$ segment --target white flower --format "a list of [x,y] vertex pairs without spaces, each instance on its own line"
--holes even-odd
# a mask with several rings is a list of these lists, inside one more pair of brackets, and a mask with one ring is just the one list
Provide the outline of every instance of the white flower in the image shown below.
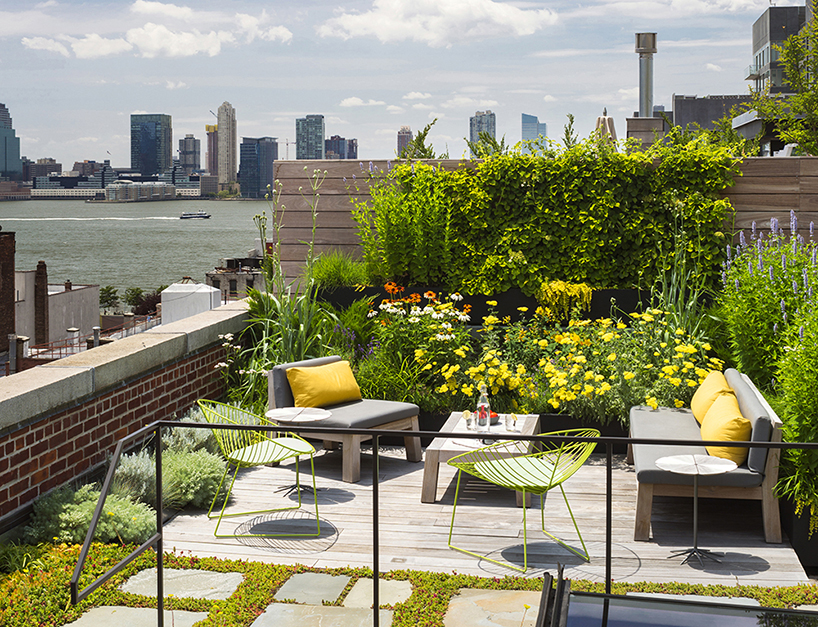
[[436,320],[441,319],[445,316],[443,315],[445,314],[436,312],[431,314],[431,317]]
[[407,320],[411,323],[416,323],[420,322],[420,319],[414,315]]
[[453,301],[458,302],[456,301],[461,301],[463,298],[459,293],[455,292],[455,293],[450,294],[449,298]]
[[450,323],[446,322],[445,322],[441,324],[441,326],[442,328],[448,330],[452,329],[452,325]]
[[427,315],[436,313],[434,308],[430,306],[426,305],[423,310],[423,314]]
[[410,310],[411,315],[416,316],[418,316],[422,314],[422,310],[418,307],[416,306],[412,306]]
[[461,314],[458,316],[458,320],[462,322],[466,322],[470,321],[470,316],[466,314]]
[[368,318],[372,318],[376,316],[377,314],[377,312],[373,310],[374,311],[370,311],[367,315]]
[[218,369],[227,368],[228,366],[228,364],[224,362],[218,362],[214,367],[214,369]]

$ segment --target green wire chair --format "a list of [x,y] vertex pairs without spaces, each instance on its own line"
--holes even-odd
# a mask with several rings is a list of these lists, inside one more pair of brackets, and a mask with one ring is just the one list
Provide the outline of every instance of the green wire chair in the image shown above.
[[[526,493],[540,494],[542,531],[561,545],[585,560],[590,561],[589,555],[564,491],[562,484],[578,470],[588,458],[595,446],[595,442],[541,443],[538,452],[530,452],[530,443],[522,440],[502,442],[461,454],[449,460],[448,464],[458,469],[457,483],[448,543],[449,548],[522,572],[527,571],[527,543],[526,506],[523,507],[524,567],[498,561],[453,545],[452,538],[461,474],[465,472],[499,486],[522,492],[524,504]],[[584,552],[579,551],[544,529],[544,494],[555,487],[560,488]],[[542,434],[542,436],[599,437],[599,431],[594,429],[575,429]]]
[[[223,484],[231,465],[235,465],[235,471],[219,514],[214,536],[219,537],[271,537],[294,536],[320,536],[320,530],[313,458],[315,450],[305,439],[293,434],[287,434],[283,437],[277,437],[275,432],[244,430],[213,429],[213,433],[225,458],[228,462],[208,513],[208,519],[214,518],[213,510],[218,499]],[[280,462],[292,458],[296,459],[296,489],[298,493],[298,504],[293,506],[238,513],[224,513],[239,469],[249,467]],[[309,455],[311,469],[317,528],[315,532],[301,533],[251,534],[219,534],[218,530],[223,518],[246,515],[292,510],[300,508],[302,503],[299,469],[299,459],[301,455]],[[209,400],[198,400],[207,422],[214,424],[251,425],[262,425],[269,424],[265,419],[241,408]]]

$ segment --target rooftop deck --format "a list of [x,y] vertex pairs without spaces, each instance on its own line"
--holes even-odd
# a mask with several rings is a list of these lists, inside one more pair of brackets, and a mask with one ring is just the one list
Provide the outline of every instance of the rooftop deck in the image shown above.
[[[809,581],[789,543],[769,544],[764,542],[760,502],[699,499],[699,546],[726,553],[721,563],[681,564],[681,558],[667,559],[673,550],[692,547],[692,503],[690,498],[655,497],[650,543],[633,541],[636,488],[634,473],[621,456],[614,456],[612,530],[612,580],[624,582],[648,581],[735,585],[792,585]],[[197,555],[323,567],[372,566],[372,454],[362,455],[362,482],[353,485],[341,481],[341,451],[319,451],[315,458],[322,534],[316,538],[213,538],[216,520],[209,521],[203,512],[182,512],[165,525],[165,548]],[[515,571],[449,549],[447,543],[456,483],[455,469],[442,464],[435,504],[420,503],[423,463],[407,463],[402,450],[385,447],[380,456],[379,508],[380,570],[410,569],[492,576],[515,575]],[[605,581],[605,513],[606,473],[605,456],[593,456],[564,486],[592,559],[586,563],[541,533],[537,497],[528,512],[529,577],[541,575],[544,570],[555,572],[558,563],[565,565],[566,578]],[[514,494],[469,476],[458,502],[454,543],[491,557],[522,565],[522,510],[516,507]],[[283,505],[296,500],[274,490],[294,482],[294,464],[241,471],[233,492],[240,511]],[[302,511],[231,518],[223,521],[221,531],[262,532],[313,524],[306,493]],[[546,497],[546,529],[575,546],[580,546],[561,495],[556,490]]]

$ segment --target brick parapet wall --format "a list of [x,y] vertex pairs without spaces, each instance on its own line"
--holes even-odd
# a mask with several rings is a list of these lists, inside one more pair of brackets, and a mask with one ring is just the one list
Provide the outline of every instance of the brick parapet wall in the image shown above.
[[99,467],[113,451],[117,441],[154,420],[172,418],[192,406],[198,398],[219,398],[223,392],[223,382],[214,366],[225,357],[219,334],[240,332],[247,322],[243,302],[229,305],[86,352],[80,355],[0,379],[0,531],[23,522],[36,498]]

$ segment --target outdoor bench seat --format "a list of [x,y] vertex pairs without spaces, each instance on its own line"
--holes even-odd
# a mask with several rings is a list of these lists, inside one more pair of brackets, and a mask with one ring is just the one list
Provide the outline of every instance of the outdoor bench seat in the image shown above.
[[[400,430],[419,431],[418,419],[419,409],[417,405],[411,403],[372,399],[362,399],[321,407],[331,412],[331,416],[325,419],[308,423],[309,427],[324,427],[358,429],[377,428],[387,430]],[[291,367],[305,368],[333,363],[342,360],[338,355],[278,365],[268,372],[268,409],[293,407],[295,403],[286,372]],[[344,482],[354,483],[360,480],[360,443],[369,440],[372,436],[331,433],[321,433],[308,436],[323,440],[326,449],[336,448],[336,443],[340,443],[342,448],[342,478]],[[422,451],[419,437],[406,436],[404,442],[408,461],[419,462],[422,458]]]
[[[736,469],[725,474],[699,476],[699,498],[751,499],[761,501],[765,539],[769,544],[782,542],[778,502],[772,491],[778,480],[780,449],[750,448],[747,461]],[[655,464],[660,457],[685,454],[708,455],[705,446],[682,446],[669,443],[662,445],[634,445],[629,448],[629,459],[634,465],[638,486],[634,538],[638,541],[649,541],[653,496],[693,496],[693,477],[660,469]],[[630,409],[630,437],[635,438],[677,440],[702,440],[700,428],[690,409],[661,408],[657,410],[642,406],[635,406]],[[751,441],[781,442],[781,421],[747,376],[729,368],[724,374],[728,384],[735,394],[742,415],[750,421],[752,428]]]

